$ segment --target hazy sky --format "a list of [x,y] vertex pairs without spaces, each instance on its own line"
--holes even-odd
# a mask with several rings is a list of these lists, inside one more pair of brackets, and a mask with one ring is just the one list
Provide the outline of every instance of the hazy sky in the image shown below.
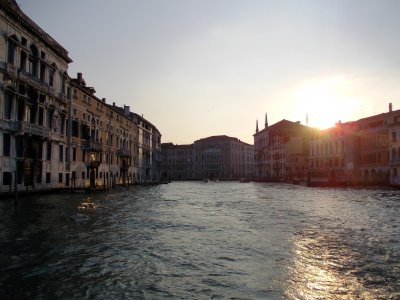
[[113,0],[17,0],[24,12],[69,51],[69,55],[74,61],[69,68],[70,76],[75,77],[77,72],[82,72],[87,84],[96,88],[98,98],[107,98],[108,103],[116,102],[119,106],[130,105],[132,111],[141,114],[158,128],[163,136],[162,141],[181,144],[212,135],[225,134],[252,143],[257,118],[262,129],[266,111],[270,125],[284,119],[305,123],[308,112],[310,125],[327,127],[338,121],[350,121],[387,111],[389,101],[395,109],[400,109],[400,1],[336,0],[251,1],[185,0]]

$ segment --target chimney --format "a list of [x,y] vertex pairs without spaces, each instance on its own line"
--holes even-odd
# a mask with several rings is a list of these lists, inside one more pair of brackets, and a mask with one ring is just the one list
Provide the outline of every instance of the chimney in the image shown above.
[[79,86],[82,86],[82,73],[80,72],[77,73],[77,78]]
[[105,103],[106,103],[106,98],[102,98],[102,102]]
[[130,106],[128,106],[124,105],[124,112],[125,116],[128,116],[130,112]]
[[392,112],[392,103],[389,103],[389,112]]
[[115,107],[115,102],[113,102],[113,106]]

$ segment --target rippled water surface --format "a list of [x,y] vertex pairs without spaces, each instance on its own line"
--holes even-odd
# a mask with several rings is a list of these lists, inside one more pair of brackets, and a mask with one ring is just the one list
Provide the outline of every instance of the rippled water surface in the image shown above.
[[12,200],[0,201],[0,299],[166,299],[400,299],[400,192],[391,190],[343,189],[321,189],[290,185],[224,182],[178,182],[154,187],[134,187],[96,195],[77,194],[49,195],[20,200],[16,209]]

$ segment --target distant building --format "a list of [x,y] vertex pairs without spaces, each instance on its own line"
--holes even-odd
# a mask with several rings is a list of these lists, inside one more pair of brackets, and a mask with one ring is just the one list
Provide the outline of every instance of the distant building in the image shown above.
[[194,167],[193,150],[194,146],[193,144],[187,145],[175,145],[171,143],[163,143],[161,146],[162,159],[161,174],[162,180],[190,180],[194,179]]
[[194,174],[196,179],[202,179],[206,178],[211,179],[238,179],[243,177],[254,178],[254,162],[252,158],[252,153],[254,153],[254,147],[251,145],[243,142],[236,138],[220,135],[222,136],[213,136],[201,139],[194,142]]

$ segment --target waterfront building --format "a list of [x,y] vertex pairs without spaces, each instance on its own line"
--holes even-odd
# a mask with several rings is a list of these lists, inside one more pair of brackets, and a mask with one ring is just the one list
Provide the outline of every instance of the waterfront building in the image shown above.
[[389,183],[392,185],[400,186],[400,110],[392,111],[392,105],[390,102],[389,106],[389,110],[390,114],[388,116],[387,120],[388,130],[389,152],[390,176]]
[[64,184],[68,178],[63,175],[69,171],[65,158],[65,153],[67,146],[66,133],[70,94],[67,71],[68,64],[72,62],[66,50],[25,15],[20,9],[15,1],[1,0],[0,5],[0,105],[1,109],[0,128],[1,147],[0,172],[1,191],[22,190],[48,188],[52,186]]
[[147,120],[141,116],[135,113],[132,113],[134,121],[138,128],[138,179],[137,177],[138,182],[159,182],[161,174],[161,135],[157,128]]
[[399,146],[397,137],[398,133],[400,111],[392,111],[392,106],[390,103],[389,108],[389,112],[376,115],[345,123],[340,122],[331,128],[317,132],[310,138],[310,155],[308,177],[310,184],[331,184],[329,185],[342,184],[359,185],[372,184],[378,185],[387,184],[397,184],[398,181],[397,174]]
[[129,107],[120,108],[106,103],[105,99],[100,99],[95,96],[95,88],[87,86],[80,72],[75,79],[68,76],[68,64],[72,62],[66,50],[22,12],[17,3],[12,0],[0,0],[0,146],[0,193],[57,188],[80,188],[111,187],[117,184],[127,184],[135,182],[158,182],[160,178],[161,144],[161,135],[157,128],[142,117],[129,111]]
[[389,175],[390,171],[389,162],[389,142],[387,120],[389,113],[381,113],[383,114],[376,115],[361,119],[357,121],[357,133],[359,146],[358,151],[359,160],[358,173],[358,181],[363,183],[372,184],[385,184],[389,182]]
[[189,180],[194,179],[194,167],[193,150],[194,146],[193,144],[185,145],[175,145],[172,143],[164,143],[161,145],[162,161],[161,173],[162,175],[162,180]]
[[358,144],[358,137],[356,133],[356,122],[351,122],[345,123],[337,122],[334,127],[322,130],[314,130],[310,137],[309,148],[309,162],[307,176],[308,183],[312,185],[314,184],[318,185],[354,183],[358,181],[358,172],[359,160],[357,156]]
[[160,181],[161,173],[161,138],[162,136],[157,127],[140,115],[130,111],[130,106],[118,107],[113,102],[113,107],[130,120],[135,125],[133,137],[133,157],[134,155],[133,164],[133,178],[136,183],[156,183]]
[[282,181],[295,182],[304,180],[304,176],[308,161],[308,148],[309,136],[311,132],[311,128],[300,124],[300,122],[292,122],[285,119],[268,127],[267,118],[264,130],[258,131],[258,123],[256,127],[256,132],[253,136],[255,145],[255,151],[254,155],[255,161],[257,179],[263,181]]
[[267,114],[265,116],[265,125],[263,129],[259,131],[258,119],[256,122],[256,131],[253,136],[254,140],[254,160],[255,176],[257,180],[266,180],[270,177],[269,173],[268,156],[269,158],[268,148],[269,142]]
[[107,104],[105,99],[99,99],[94,95],[95,91],[93,87],[87,87],[84,79],[82,73],[78,73],[76,78],[71,80],[72,99],[71,104],[71,137],[69,142],[71,151],[68,159],[70,163],[74,187],[99,186],[110,187],[116,184],[128,184],[134,182],[135,173],[132,165],[135,134],[135,125],[128,117],[123,114],[113,105]]
[[251,145],[243,142],[236,138],[223,135],[218,136],[213,136],[201,139],[194,142],[194,173],[196,179],[237,179],[245,177],[254,178],[254,161],[248,158],[250,152],[254,152],[254,147]]

